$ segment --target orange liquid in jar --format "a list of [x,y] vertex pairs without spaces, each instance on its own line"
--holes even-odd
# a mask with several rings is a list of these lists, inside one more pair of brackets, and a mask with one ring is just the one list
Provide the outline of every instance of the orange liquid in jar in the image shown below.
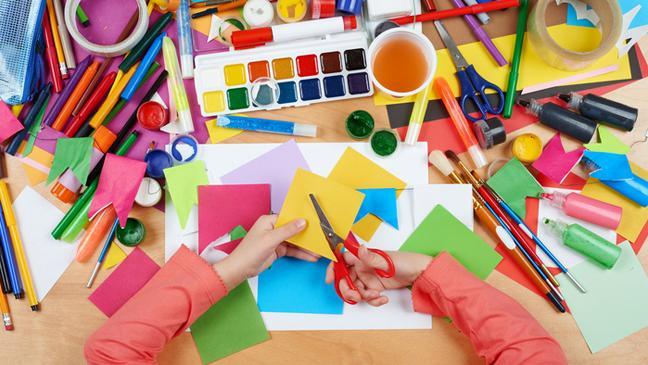
[[389,90],[402,93],[409,92],[418,88],[424,83],[428,74],[428,64],[424,53],[420,46],[416,41],[402,37],[395,37],[386,41],[376,53],[373,63],[373,72],[376,79],[382,86]]

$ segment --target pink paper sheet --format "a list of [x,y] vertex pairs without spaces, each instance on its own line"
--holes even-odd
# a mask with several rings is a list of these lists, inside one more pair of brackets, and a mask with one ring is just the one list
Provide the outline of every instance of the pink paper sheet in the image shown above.
[[254,185],[215,185],[198,187],[198,222],[199,254],[211,243],[226,234],[240,224],[247,232],[261,215],[270,214],[270,185],[264,184],[256,184]]
[[121,226],[124,227],[138,190],[145,173],[146,167],[146,163],[132,159],[112,154],[107,154],[104,165],[101,173],[97,189],[90,206],[89,217],[93,217],[96,213],[110,204],[112,204],[117,213]]
[[155,275],[160,268],[157,264],[137,246],[116,269],[112,273],[88,298],[100,310],[107,316],[110,317],[115,313],[132,297]]
[[0,144],[24,128],[22,124],[13,114],[11,110],[5,103],[0,100]]
[[550,179],[554,182],[560,184],[565,178],[576,164],[579,162],[586,148],[580,147],[570,152],[565,152],[559,133],[556,133],[545,146],[541,155],[532,165],[536,170]]

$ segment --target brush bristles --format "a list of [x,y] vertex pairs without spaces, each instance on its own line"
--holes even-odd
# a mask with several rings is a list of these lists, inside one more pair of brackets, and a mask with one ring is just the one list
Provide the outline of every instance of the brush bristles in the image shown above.
[[450,162],[443,153],[442,151],[438,150],[433,150],[429,155],[429,162],[437,168],[443,175],[448,176],[452,173],[454,169]]
[[456,162],[460,161],[460,160],[457,154],[450,150],[446,150],[445,152],[445,156],[450,159]]

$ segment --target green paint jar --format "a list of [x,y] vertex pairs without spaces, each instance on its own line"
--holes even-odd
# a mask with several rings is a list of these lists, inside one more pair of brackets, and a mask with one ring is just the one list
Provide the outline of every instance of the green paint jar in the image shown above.
[[387,157],[393,154],[397,150],[400,140],[399,136],[391,129],[381,129],[376,131],[375,131],[371,137],[370,142],[372,150],[378,155],[382,157]]
[[374,120],[372,116],[367,112],[363,110],[359,110],[352,112],[346,120],[346,124],[345,125],[347,133],[351,138],[360,140],[369,138],[374,129]]
[[128,218],[126,224],[124,228],[118,227],[116,234],[117,239],[124,245],[129,247],[133,247],[138,245],[144,240],[146,232],[144,225],[138,220],[134,218]]

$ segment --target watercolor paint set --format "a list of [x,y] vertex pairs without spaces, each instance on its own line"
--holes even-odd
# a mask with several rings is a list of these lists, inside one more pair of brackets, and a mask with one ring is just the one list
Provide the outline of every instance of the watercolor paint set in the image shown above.
[[[368,70],[368,40],[365,31],[355,31],[331,35],[321,38],[271,44],[255,48],[199,56],[195,57],[195,86],[197,98],[203,117],[260,110],[270,110],[316,103],[370,96],[374,93]],[[256,101],[268,92],[277,94],[269,103]],[[272,86],[265,88],[259,84]]]

